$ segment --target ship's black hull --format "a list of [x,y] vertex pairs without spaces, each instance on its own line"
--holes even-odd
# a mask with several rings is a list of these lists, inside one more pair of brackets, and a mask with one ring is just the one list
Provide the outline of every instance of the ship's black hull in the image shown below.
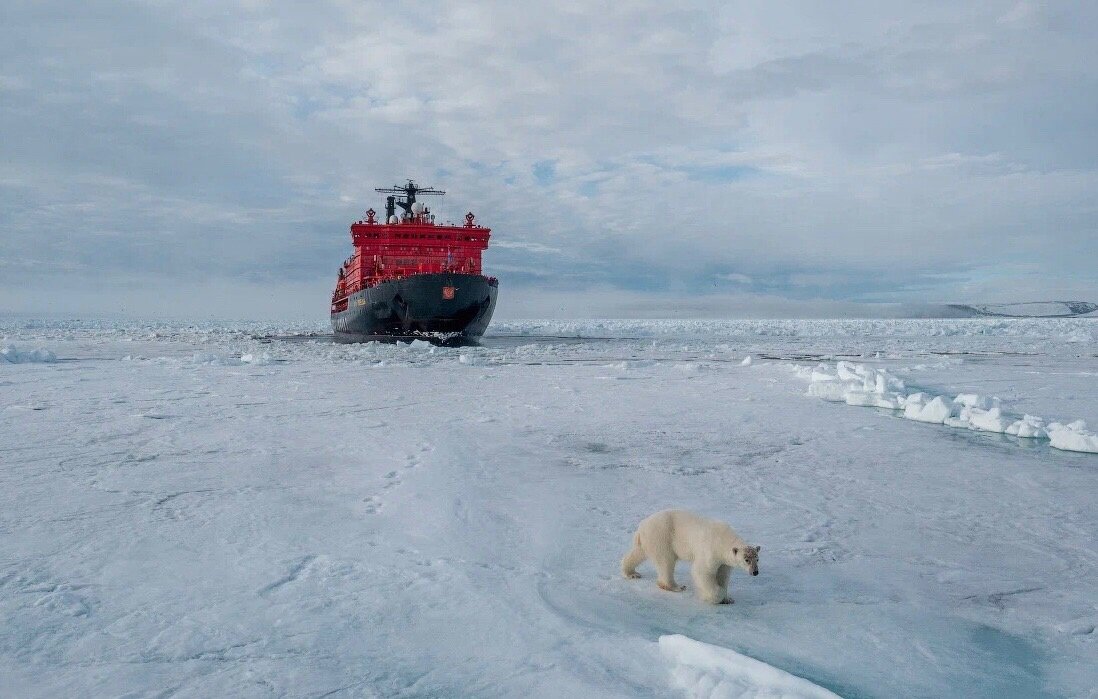
[[349,295],[347,309],[331,315],[336,342],[362,342],[381,339],[412,338],[419,336],[457,337],[475,339],[484,334],[493,314],[497,296],[497,281],[481,275],[451,273],[417,274],[397,280],[387,281]]

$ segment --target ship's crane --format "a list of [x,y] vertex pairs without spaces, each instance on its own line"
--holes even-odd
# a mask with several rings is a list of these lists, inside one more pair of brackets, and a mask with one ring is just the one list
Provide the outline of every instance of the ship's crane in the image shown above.
[[[391,195],[386,198],[386,224],[390,221],[395,214],[395,208],[398,204],[406,214],[411,214],[412,205],[416,202],[417,195],[444,195],[445,191],[435,189],[431,187],[419,187],[410,178],[404,186],[397,185],[390,188],[375,188],[376,192]],[[404,194],[404,199],[396,200],[395,194]]]

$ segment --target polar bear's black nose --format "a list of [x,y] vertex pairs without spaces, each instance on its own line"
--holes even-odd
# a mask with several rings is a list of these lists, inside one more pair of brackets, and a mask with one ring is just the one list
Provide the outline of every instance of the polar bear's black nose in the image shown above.
[[757,570],[752,572],[752,575],[755,576],[759,575],[759,572]]

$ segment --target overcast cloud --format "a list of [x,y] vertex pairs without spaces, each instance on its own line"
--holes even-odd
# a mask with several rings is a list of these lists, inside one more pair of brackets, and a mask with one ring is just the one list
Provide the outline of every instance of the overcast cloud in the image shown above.
[[347,224],[381,202],[372,189],[410,178],[448,190],[443,212],[455,218],[471,208],[495,233],[485,264],[501,278],[501,315],[602,315],[686,312],[735,315],[764,307],[794,315],[799,304],[843,312],[854,302],[1098,299],[1098,150],[1097,5],[1093,3],[983,2],[587,3],[523,4],[184,2],[6,2],[0,19],[0,309],[28,311],[112,311],[229,316],[324,315],[337,266],[350,252]]

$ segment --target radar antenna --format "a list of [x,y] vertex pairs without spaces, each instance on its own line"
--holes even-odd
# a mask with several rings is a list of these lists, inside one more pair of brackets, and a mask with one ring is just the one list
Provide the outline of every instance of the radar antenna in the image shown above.
[[[395,215],[395,207],[400,206],[406,214],[410,214],[412,206],[416,201],[417,195],[444,195],[445,191],[435,189],[431,187],[421,187],[415,184],[410,178],[404,186],[397,185],[390,188],[375,188],[376,192],[391,195],[386,198],[386,223]],[[393,195],[401,194],[405,197],[399,200]]]

